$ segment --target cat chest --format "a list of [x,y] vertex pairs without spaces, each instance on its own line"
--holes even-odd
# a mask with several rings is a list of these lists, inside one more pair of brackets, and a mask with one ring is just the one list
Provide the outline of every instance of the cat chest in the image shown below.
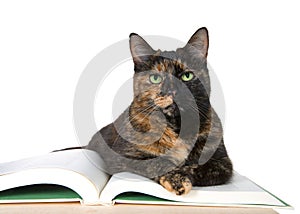
[[174,132],[171,128],[167,127],[166,126],[165,130],[159,140],[153,143],[146,145],[139,145],[138,148],[144,152],[155,156],[165,156],[177,163],[184,161],[187,158],[188,154],[189,148],[182,139],[179,138],[178,134]]

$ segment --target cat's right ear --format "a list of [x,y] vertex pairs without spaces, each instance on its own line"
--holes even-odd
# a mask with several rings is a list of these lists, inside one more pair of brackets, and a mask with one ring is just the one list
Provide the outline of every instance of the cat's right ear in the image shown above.
[[130,48],[131,54],[133,58],[134,63],[139,63],[145,61],[149,56],[154,54],[155,52],[152,48],[142,37],[137,34],[133,33],[131,33],[129,37],[130,39],[129,44],[130,42]]
[[192,36],[185,47],[183,48],[186,50],[192,55],[195,56],[202,58],[207,58],[208,49],[209,43],[208,31],[205,27],[201,27],[203,28],[198,29]]

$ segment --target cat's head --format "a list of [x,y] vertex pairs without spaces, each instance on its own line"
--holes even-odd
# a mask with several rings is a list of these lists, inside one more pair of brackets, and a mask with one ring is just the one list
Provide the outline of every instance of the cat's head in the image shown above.
[[134,33],[130,34],[130,48],[134,63],[134,68],[135,72],[134,77],[134,94],[136,99],[142,100],[162,108],[166,108],[175,102],[175,98],[181,95],[181,97],[186,97],[186,89],[188,89],[191,93],[196,102],[200,99],[209,99],[210,89],[210,83],[207,66],[208,36],[208,32],[206,28],[201,28],[195,32],[185,46],[174,51],[167,51],[155,50],[140,36]]

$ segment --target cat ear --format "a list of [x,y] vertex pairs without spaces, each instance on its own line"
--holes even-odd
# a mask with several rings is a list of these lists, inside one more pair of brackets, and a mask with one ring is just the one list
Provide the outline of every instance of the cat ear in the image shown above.
[[129,37],[130,37],[130,49],[133,59],[135,63],[142,62],[142,61],[147,59],[147,57],[154,54],[155,52],[152,48],[142,37],[137,34],[133,33],[131,33]]
[[193,55],[199,56],[203,58],[206,58],[208,53],[209,39],[208,35],[208,31],[205,27],[201,27],[203,28],[198,29],[192,36],[185,47],[184,47],[187,51]]

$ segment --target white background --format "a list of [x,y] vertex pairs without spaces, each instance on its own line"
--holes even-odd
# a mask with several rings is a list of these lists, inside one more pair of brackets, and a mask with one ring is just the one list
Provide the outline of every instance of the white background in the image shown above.
[[[158,35],[169,36],[185,42],[200,27],[205,26],[209,29],[210,35],[209,61],[222,84],[226,105],[225,141],[236,170],[252,179],[260,185],[296,207],[296,211],[279,211],[283,213],[297,212],[299,201],[299,160],[300,106],[299,102],[300,84],[299,52],[300,48],[299,7],[296,1],[248,1],[247,3],[239,1],[210,1],[204,2],[176,1],[153,1],[125,1],[105,3],[90,1],[51,1],[44,3],[37,1],[9,1],[0,3],[0,162],[8,161],[49,152],[54,149],[79,145],[73,125],[73,98],[77,81],[88,62],[105,47],[128,37],[132,31],[143,35]],[[112,117],[105,112],[96,114],[99,127],[106,124]],[[111,103],[101,100],[102,104],[110,111]],[[112,91],[118,85],[111,82]],[[130,78],[134,71],[126,71]],[[110,90],[105,90],[109,97]]]

